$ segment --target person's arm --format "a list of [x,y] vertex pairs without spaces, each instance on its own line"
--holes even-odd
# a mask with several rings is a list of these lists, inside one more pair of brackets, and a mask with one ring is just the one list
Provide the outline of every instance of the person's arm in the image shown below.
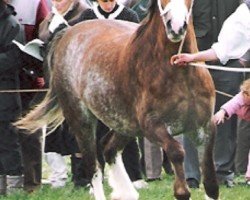
[[179,54],[172,56],[170,61],[172,65],[186,65],[186,64],[191,62],[206,61],[213,61],[218,60],[218,58],[214,50],[213,49],[209,49],[207,50],[201,51],[193,54],[185,53]]
[[20,64],[19,54],[20,52],[18,48],[15,44],[12,43],[12,40],[16,38],[20,30],[20,28],[19,24],[15,22],[14,18],[9,18],[9,20],[5,22],[5,23],[1,21],[1,25],[0,34],[1,35],[0,40],[0,73],[5,73],[5,72],[10,70],[17,69]]
[[227,102],[221,106],[221,109],[214,115],[213,120],[216,124],[224,123],[225,118],[229,119],[232,115],[237,113],[237,112],[244,103],[243,96],[241,92],[240,92]]
[[219,124],[224,123],[226,114],[227,114],[225,110],[224,109],[220,109],[213,117],[213,119],[214,123],[218,125]]

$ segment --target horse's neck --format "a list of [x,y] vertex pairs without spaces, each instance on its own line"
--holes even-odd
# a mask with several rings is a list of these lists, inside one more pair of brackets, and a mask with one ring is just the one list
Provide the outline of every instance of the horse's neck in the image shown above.
[[178,50],[178,44],[171,43],[168,39],[166,34],[164,25],[158,11],[153,13],[154,14],[151,19],[148,20],[145,25],[142,25],[144,29],[138,38],[138,36],[135,32],[135,38],[130,47],[130,52],[132,56],[135,55],[140,55],[140,61],[141,59],[141,55],[144,59],[142,60],[146,61],[148,59],[153,58],[157,60],[160,60],[165,57],[166,58],[175,54]]
[[193,53],[198,52],[198,48],[195,34],[193,25],[192,21],[190,21],[187,29],[187,33],[185,39],[184,45],[182,51],[188,53]]

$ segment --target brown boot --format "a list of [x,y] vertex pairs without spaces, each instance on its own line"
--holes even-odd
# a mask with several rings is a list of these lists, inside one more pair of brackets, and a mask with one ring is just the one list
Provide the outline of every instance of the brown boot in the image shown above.
[[0,195],[5,195],[6,193],[6,186],[7,188],[6,183],[6,176],[4,175],[0,175]]

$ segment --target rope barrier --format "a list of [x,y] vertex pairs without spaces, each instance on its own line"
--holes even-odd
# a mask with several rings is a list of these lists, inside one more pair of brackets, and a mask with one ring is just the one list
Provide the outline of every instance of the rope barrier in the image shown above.
[[216,93],[217,93],[231,98],[235,96],[232,95],[221,91],[216,90],[215,89]]
[[218,70],[223,71],[238,72],[250,72],[250,68],[237,68],[227,67],[215,65],[208,65],[200,63],[191,63],[193,62],[189,63],[188,65],[192,66],[205,68],[210,69]]
[[26,93],[41,92],[45,92],[49,91],[48,87],[47,89],[24,89],[10,90],[0,90],[0,93]]

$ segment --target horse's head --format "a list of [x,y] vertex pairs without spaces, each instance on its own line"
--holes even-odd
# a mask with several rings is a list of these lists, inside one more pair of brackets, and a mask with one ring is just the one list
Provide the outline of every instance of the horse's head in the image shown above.
[[188,22],[190,13],[191,13],[192,8],[193,0],[156,0],[158,1],[158,5],[161,17],[162,17],[166,32],[168,39],[173,42],[178,42],[182,40],[184,38],[187,27]]

